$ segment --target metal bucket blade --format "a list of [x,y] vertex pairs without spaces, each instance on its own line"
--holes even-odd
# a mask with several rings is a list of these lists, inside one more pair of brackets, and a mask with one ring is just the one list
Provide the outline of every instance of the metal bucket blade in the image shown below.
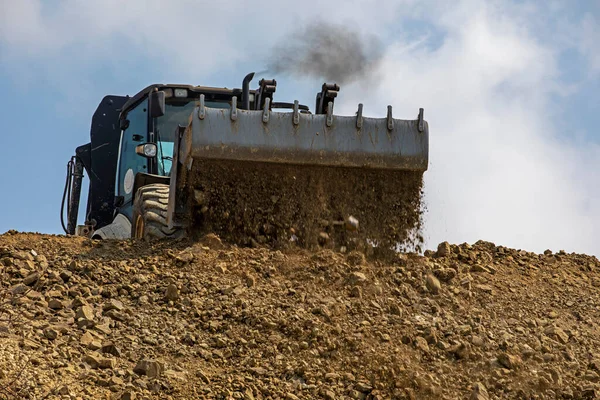
[[182,134],[176,147],[171,193],[175,205],[169,215],[169,222],[186,226],[196,233],[214,232],[228,241],[245,244],[267,243],[282,246],[297,244],[307,248],[317,246],[348,250],[362,246],[367,240],[387,248],[403,244],[415,250],[420,244],[422,174],[427,169],[428,133],[426,122],[420,132],[417,121],[392,120],[393,128],[389,129],[390,119],[362,118],[361,128],[357,129],[357,118],[329,116],[237,110],[233,113],[229,110],[204,108],[196,110],[188,127]]
[[197,108],[192,118],[191,156],[195,158],[225,159],[245,161],[334,166],[393,169],[419,171],[426,171],[428,161],[428,125],[424,120],[420,132],[418,120],[407,120],[380,118],[360,118],[360,129],[357,117],[343,116],[237,110],[232,114],[231,110],[223,109],[204,108],[203,112]]

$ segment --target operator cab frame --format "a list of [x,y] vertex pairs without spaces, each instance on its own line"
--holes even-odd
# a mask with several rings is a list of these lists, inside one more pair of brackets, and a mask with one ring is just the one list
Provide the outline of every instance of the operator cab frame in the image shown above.
[[[119,118],[119,125],[121,132],[115,181],[115,200],[116,212],[123,214],[131,221],[133,201],[137,188],[150,183],[168,183],[169,179],[176,131],[179,125],[187,125],[191,114],[198,103],[200,95],[204,95],[206,106],[216,108],[231,108],[232,97],[237,97],[237,104],[242,104],[244,95],[242,89],[233,89],[186,85],[168,84],[155,84],[147,87],[132,97],[123,105]],[[255,91],[251,89],[248,93],[250,108],[254,106]]]

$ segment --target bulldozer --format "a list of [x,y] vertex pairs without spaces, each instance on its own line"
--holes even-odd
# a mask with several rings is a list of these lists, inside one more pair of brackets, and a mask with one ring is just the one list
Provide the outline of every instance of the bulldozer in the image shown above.
[[[275,102],[276,79],[261,79],[256,89],[250,88],[254,72],[243,78],[241,89],[172,84],[152,84],[133,96],[106,95],[92,116],[90,142],[78,147],[67,165],[67,177],[61,205],[61,224],[66,234],[84,236],[95,239],[154,239],[192,237],[210,232],[240,245],[287,244],[346,248],[366,238],[376,244],[410,242],[419,236],[422,177],[428,166],[429,128],[421,107],[414,120],[394,119],[390,105],[384,118],[363,117],[363,105],[359,104],[355,115],[341,116],[332,112],[341,87],[334,83],[324,83],[317,93],[314,110],[296,100],[292,102]],[[84,224],[77,225],[84,170],[89,180],[87,204]]]

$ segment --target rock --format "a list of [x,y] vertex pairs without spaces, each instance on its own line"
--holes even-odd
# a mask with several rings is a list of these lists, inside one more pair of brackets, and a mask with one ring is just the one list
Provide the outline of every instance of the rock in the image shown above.
[[356,232],[359,228],[359,220],[356,218],[350,215],[344,220],[346,230],[352,232]]
[[356,298],[362,298],[362,292],[360,288],[361,287],[355,286],[351,289],[350,294],[350,296]]
[[94,313],[92,308],[88,305],[84,305],[80,307],[79,308],[76,313],[76,319],[83,319],[89,321],[93,321],[94,319]]
[[432,274],[428,274],[426,278],[426,286],[429,291],[434,294],[438,294],[439,293],[441,289],[441,285],[439,280],[433,275]]
[[34,290],[31,290],[27,292],[26,297],[29,299],[36,301],[38,301],[45,306],[48,304],[43,301],[44,297],[41,293]]
[[548,353],[544,354],[543,353],[542,359],[546,362],[550,362],[554,361],[556,357],[555,358],[554,354]]
[[103,358],[100,355],[96,354],[89,354],[85,356],[84,355],[83,362],[87,364],[92,368],[95,369],[99,368],[100,364],[100,360]]
[[106,354],[110,354],[116,357],[120,357],[121,356],[121,352],[120,348],[116,346],[113,342],[107,342],[103,344],[102,343],[101,351]]
[[70,396],[70,391],[68,387],[69,386],[63,385],[53,391],[55,395],[66,396]]
[[255,286],[256,282],[256,279],[251,275],[247,274],[245,277],[246,284],[248,287],[252,287]]
[[179,299],[179,290],[175,284],[169,284],[166,289],[165,294],[165,299],[168,301],[175,301]]
[[426,353],[430,352],[428,351],[430,350],[426,339],[420,336],[417,336],[414,342],[416,348]]
[[109,327],[108,323],[104,324],[99,324],[94,326],[94,329],[106,335],[110,335],[112,332],[111,328]]
[[203,371],[199,369],[199,370],[196,371],[195,375],[203,381],[204,383],[209,384],[211,382],[209,378]]
[[423,333],[425,339],[429,345],[436,345],[439,341],[439,336],[437,330],[434,328],[427,328]]
[[472,279],[469,275],[460,279],[460,285],[465,289],[469,291],[471,290],[472,286]]
[[100,341],[98,340],[93,340],[87,345],[88,349],[95,351],[101,349],[102,346]]
[[44,335],[47,339],[51,340],[55,340],[58,337],[59,333],[58,331],[50,327],[44,329]]
[[62,270],[60,274],[60,278],[66,283],[67,281],[68,283],[72,276],[73,275],[71,271],[66,270]]
[[162,372],[162,366],[157,361],[149,359],[143,359],[138,362],[134,368],[134,372],[139,375],[144,375],[150,378],[155,378],[159,377]]
[[521,363],[521,359],[517,356],[511,355],[507,353],[501,353],[498,357],[498,362],[504,367],[508,369],[516,369]]
[[[77,296],[78,297],[75,297],[71,303],[71,308],[76,309],[77,309],[83,306],[88,305],[87,301],[81,297]],[[71,294],[71,292],[68,293]]]
[[64,308],[65,306],[65,304],[60,300],[56,299],[52,299],[48,301],[48,307],[51,309],[56,310],[60,310]]
[[131,390],[124,390],[126,391],[122,392],[118,398],[118,400],[136,400],[137,397],[135,392]]
[[365,274],[361,272],[354,272],[349,275],[348,280],[351,285],[355,285],[366,282],[367,278]]
[[556,326],[552,325],[544,329],[544,333],[549,336],[563,344],[565,344],[569,342],[569,336],[560,328]]
[[30,286],[34,284],[40,279],[40,275],[39,272],[35,272],[28,275],[24,278],[23,283],[28,286]]
[[563,385],[563,381],[561,373],[556,369],[552,369],[549,371],[550,373],[553,381],[557,386],[562,387]]
[[489,395],[486,388],[483,384],[478,382],[474,386],[470,396],[470,400],[489,400]]
[[491,272],[490,269],[489,269],[482,265],[476,264],[477,265],[473,265],[470,269],[471,272],[478,273],[489,273]]
[[191,248],[188,248],[188,249],[181,251],[175,258],[176,261],[181,265],[181,264],[186,265],[194,261],[195,256],[194,255]]
[[329,235],[325,232],[320,232],[318,236],[318,241],[321,246],[322,246],[326,245],[329,241],[330,239]]
[[88,347],[94,340],[94,338],[90,332],[86,332],[81,336],[80,340],[80,344],[86,347]]
[[329,381],[337,381],[339,378],[340,380],[340,375],[334,372],[330,372],[325,374],[325,379]]
[[446,241],[439,244],[437,249],[436,256],[439,257],[444,257],[449,256],[452,252],[450,244]]
[[346,257],[347,262],[351,265],[354,266],[360,266],[365,265],[366,261],[365,254],[359,251],[354,250],[350,252],[349,252],[347,256]]
[[172,370],[165,370],[162,374],[164,377],[170,380],[178,380],[183,382],[187,380],[186,374],[183,372],[176,371]]
[[448,283],[449,282],[457,276],[457,272],[455,269],[449,268],[443,268],[435,271],[435,275],[440,281]]
[[217,235],[213,233],[209,233],[201,238],[200,243],[214,250],[219,250],[224,248],[224,246],[221,240]]
[[29,252],[22,251],[18,251],[18,252],[12,254],[14,258],[21,260],[33,261],[34,259],[33,255]]
[[123,379],[120,378],[116,376],[112,376],[109,381],[109,386],[122,386],[124,383]]
[[202,206],[208,203],[208,195],[205,191],[195,189],[193,194],[194,200],[197,206]]
[[258,376],[263,376],[267,374],[268,372],[265,368],[261,367],[252,367],[248,369]]
[[470,355],[471,351],[471,347],[468,344],[464,343],[460,343],[458,344],[453,346],[448,349],[448,351],[452,354],[458,359],[468,359]]
[[354,388],[360,392],[365,393],[369,393],[373,390],[373,386],[367,383],[359,381],[354,386]]
[[27,350],[30,349],[34,350],[38,349],[41,345],[37,342],[29,339],[23,339],[20,341],[20,345],[23,349]]
[[99,361],[99,368],[106,369],[114,369],[116,366],[116,360],[112,358],[101,358]]
[[[402,316],[402,310],[398,304],[394,303],[392,303],[389,308],[390,313],[397,316]],[[358,297],[360,297],[359,295]]]
[[493,294],[494,292],[494,288],[493,290],[492,286],[485,284],[477,284],[473,286],[476,288],[489,294]]
[[112,319],[117,321],[124,322],[128,320],[129,319],[127,315],[125,313],[117,311],[116,309],[112,309],[110,310],[105,312],[104,315],[111,318]]
[[24,293],[28,291],[30,289],[24,284],[18,284],[11,287],[10,292],[14,295],[19,295]]
[[123,303],[120,301],[115,299],[111,299],[104,305],[103,310],[105,312],[113,310],[122,311],[124,308]]

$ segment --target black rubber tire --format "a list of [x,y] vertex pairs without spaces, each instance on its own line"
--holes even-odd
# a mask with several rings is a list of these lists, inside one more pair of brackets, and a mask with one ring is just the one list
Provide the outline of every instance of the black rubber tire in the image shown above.
[[133,212],[131,238],[148,240],[169,238],[174,239],[180,238],[184,236],[185,230],[180,228],[170,229],[167,224],[167,212],[169,193],[169,186],[164,184],[151,184],[139,188],[136,193],[133,204]]

